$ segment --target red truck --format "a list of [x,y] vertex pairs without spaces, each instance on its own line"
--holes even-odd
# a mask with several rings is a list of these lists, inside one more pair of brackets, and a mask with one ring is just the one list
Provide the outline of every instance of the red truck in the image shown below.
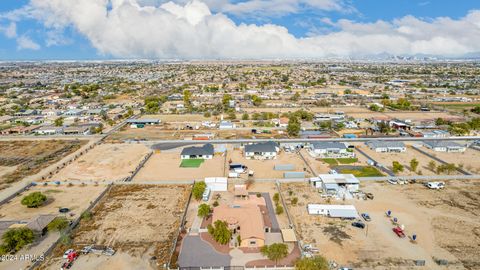
[[403,230],[399,227],[395,227],[394,229],[393,227],[393,231],[398,237],[402,238],[406,237],[406,236]]

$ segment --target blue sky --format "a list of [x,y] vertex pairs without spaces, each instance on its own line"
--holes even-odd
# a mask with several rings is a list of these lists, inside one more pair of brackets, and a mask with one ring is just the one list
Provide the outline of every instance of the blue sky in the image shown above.
[[[98,34],[95,27],[86,26],[82,18],[72,19],[65,17],[60,26],[52,27],[49,18],[55,17],[56,12],[67,13],[80,8],[70,0],[63,0],[72,3],[72,11],[67,7],[63,10],[58,10],[55,6],[46,8],[40,4],[54,0],[35,0],[33,4],[26,0],[1,0],[0,5],[0,60],[67,59],[155,58],[216,58],[216,51],[220,50],[218,58],[261,58],[261,54],[256,54],[254,46],[270,45],[267,41],[262,40],[263,31],[272,36],[272,40],[282,40],[282,46],[274,45],[273,52],[265,51],[267,58],[277,58],[288,57],[290,50],[295,57],[316,57],[315,50],[318,50],[318,57],[324,57],[341,43],[355,43],[370,37],[378,37],[377,43],[384,44],[377,51],[357,49],[355,45],[339,49],[333,55],[348,56],[355,54],[368,54],[383,53],[449,55],[479,53],[474,35],[480,31],[480,16],[474,16],[464,20],[468,13],[480,9],[480,1],[476,0],[318,0],[291,0],[292,5],[284,8],[288,10],[276,10],[276,1],[261,0],[223,1],[205,1],[213,15],[220,12],[237,25],[244,23],[258,26],[252,33],[238,27],[233,28],[237,37],[244,35],[246,40],[252,40],[252,49],[239,41],[217,41],[224,37],[212,38],[212,34],[203,34],[198,32],[217,33],[222,22],[206,27],[199,27],[196,18],[187,18],[181,13],[167,9],[180,20],[164,26],[156,22],[163,22],[161,15],[139,29],[147,31],[144,36],[137,36],[137,31],[130,33],[126,31],[119,36],[103,38],[113,30],[123,29],[126,25],[138,23],[139,19],[124,24],[98,18]],[[422,33],[402,33],[404,28],[415,29],[417,22],[403,22],[396,25],[394,21],[408,15],[426,24],[424,31],[432,31],[429,27],[438,28],[440,34],[421,39]],[[285,33],[273,33],[264,27],[265,23],[285,27],[296,40],[290,40]],[[387,37],[390,30],[399,32],[396,37],[405,44],[400,48],[380,37]],[[456,25],[456,21],[467,24],[464,41],[458,45],[455,30],[464,28]],[[442,26],[439,17],[449,17],[452,22],[445,22],[452,30],[444,35],[440,33]],[[205,15],[201,5],[196,5],[192,10],[205,21],[209,20],[210,15]],[[161,35],[162,39],[157,41],[159,48],[155,48],[155,44],[150,44],[141,37]],[[378,26],[370,26],[379,20],[393,24],[380,32],[376,30]],[[165,1],[158,0],[149,0],[158,10]],[[189,52],[189,43],[206,43],[208,48],[204,46],[192,47]],[[191,39],[177,40],[178,35],[192,35],[196,35]],[[252,8],[240,8],[238,3],[251,2]],[[184,8],[187,0],[178,0],[175,7]],[[11,18],[11,12],[16,10],[29,10]],[[337,3],[344,8],[323,7],[330,3]],[[313,42],[301,41],[306,37],[314,37],[319,39]],[[223,47],[241,48],[240,52],[231,52]],[[450,46],[430,45],[450,41]],[[348,20],[350,27],[338,23],[343,20]],[[180,24],[186,33],[178,33]],[[185,20],[189,21],[190,25],[182,26]],[[173,34],[165,35],[171,27]],[[304,53],[306,47],[312,52]],[[330,34],[339,33],[333,38]],[[15,30],[12,34],[13,23]],[[144,16],[140,13],[135,15]]]

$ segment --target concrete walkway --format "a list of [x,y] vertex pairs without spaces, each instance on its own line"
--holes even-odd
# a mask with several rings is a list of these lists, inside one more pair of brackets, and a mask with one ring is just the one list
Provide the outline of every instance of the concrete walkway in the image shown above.
[[260,253],[245,253],[241,250],[237,248],[236,248],[231,251],[230,250],[230,255],[232,258],[230,264],[232,266],[245,266],[248,262],[253,261],[265,259]]

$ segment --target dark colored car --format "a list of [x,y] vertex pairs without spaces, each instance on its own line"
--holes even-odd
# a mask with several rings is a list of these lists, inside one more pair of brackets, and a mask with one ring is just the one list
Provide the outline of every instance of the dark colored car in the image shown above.
[[361,215],[364,220],[368,222],[371,221],[371,218],[368,213],[362,213]]
[[66,213],[70,211],[69,208],[60,208],[59,211],[61,213]]
[[353,223],[352,221],[352,226],[363,229],[365,228],[365,224],[363,222],[359,221],[354,221]]

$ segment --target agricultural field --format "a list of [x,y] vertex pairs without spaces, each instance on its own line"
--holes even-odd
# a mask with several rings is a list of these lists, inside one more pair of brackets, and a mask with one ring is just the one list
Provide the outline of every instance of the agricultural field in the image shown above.
[[191,164],[193,161],[183,161],[180,157],[181,149],[173,149],[175,150],[162,151],[159,153],[154,153],[134,178],[133,181],[144,182],[166,181],[187,180],[202,180],[206,177],[219,177],[224,176],[226,172],[225,165],[225,157],[221,154],[216,154],[212,159],[203,161],[198,167],[182,167],[181,164]]
[[[282,190],[285,197],[297,231],[305,244],[311,244],[319,249],[321,254],[341,265],[345,265],[358,269],[417,269],[412,260],[426,260],[426,265],[423,269],[478,269],[479,256],[478,252],[480,223],[477,219],[479,206],[476,199],[480,193],[480,184],[476,182],[460,182],[448,181],[444,190],[438,191],[430,190],[420,184],[397,186],[384,183],[370,182],[361,184],[362,191],[374,193],[374,200],[355,199],[346,201],[322,198],[316,190],[305,183],[294,183],[282,184]],[[354,204],[359,213],[368,212],[372,220],[366,223],[367,229],[359,229],[350,225],[351,221],[347,221],[319,216],[308,215],[306,208],[307,203],[340,204]],[[404,225],[407,238],[402,239],[393,233],[394,222],[384,214],[388,210],[392,210],[392,216],[398,218],[398,223]],[[448,260],[448,267],[437,265],[436,260]],[[417,241],[408,240],[414,233],[418,236]],[[296,206],[291,203],[292,197],[298,199]]]
[[29,141],[0,141],[0,190],[8,187],[13,183],[19,181],[28,176],[34,175],[38,173],[43,169],[59,161],[63,158],[79,149],[88,142],[87,141],[73,140],[34,140]]
[[70,246],[58,245],[45,265],[45,269],[57,269],[61,264],[63,251],[69,248],[80,249],[86,245],[93,244],[109,246],[119,252],[113,256],[81,255],[74,265],[73,269],[159,269],[169,261],[171,249],[189,196],[190,188],[186,185],[171,185],[167,186],[155,185],[131,185],[115,185],[92,211],[90,216],[83,218],[78,227],[72,232],[72,242]]
[[79,158],[52,177],[52,179],[62,181],[72,180],[85,181],[101,181],[105,180],[109,181],[113,181],[125,178],[131,174],[141,161],[151,150],[145,146],[140,144],[100,144],[84,155]]

